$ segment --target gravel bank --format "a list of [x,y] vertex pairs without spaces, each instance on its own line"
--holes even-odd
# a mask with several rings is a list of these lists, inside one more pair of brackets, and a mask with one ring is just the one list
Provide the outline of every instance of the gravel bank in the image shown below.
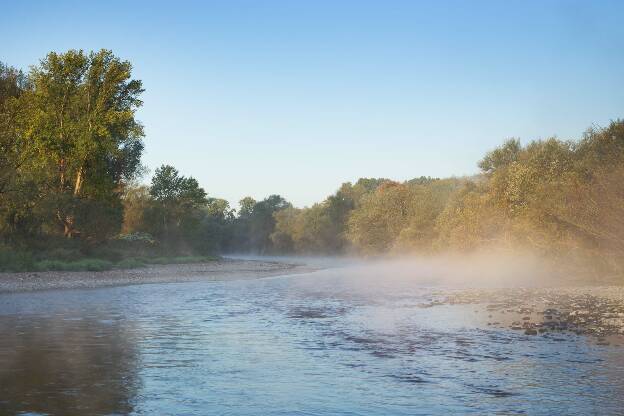
[[52,272],[0,273],[0,293],[7,293],[59,289],[80,289],[151,283],[165,283],[195,281],[206,281],[250,279],[293,273],[303,273],[312,269],[301,265],[270,261],[222,259],[214,262],[191,264],[154,265],[143,268],[126,270],[115,270],[99,272]]
[[429,302],[420,306],[430,307],[441,305],[474,305],[474,313],[481,315],[489,327],[508,328],[529,335],[557,336],[555,334],[567,334],[586,335],[595,337],[599,344],[607,345],[611,342],[624,345],[624,286],[586,286],[582,287],[483,289],[458,290],[434,293]]

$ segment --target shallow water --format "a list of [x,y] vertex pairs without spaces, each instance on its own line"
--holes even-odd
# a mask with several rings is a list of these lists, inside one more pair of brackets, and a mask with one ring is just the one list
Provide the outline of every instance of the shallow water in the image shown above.
[[292,276],[245,281],[144,285],[92,290],[56,291],[0,296],[0,414],[99,415],[123,414],[168,415],[394,415],[443,414],[618,415],[624,408],[624,347],[599,345],[580,335],[529,336],[503,328],[488,327],[470,305],[445,305],[423,308],[433,289],[432,284],[374,275],[361,278],[349,267]]

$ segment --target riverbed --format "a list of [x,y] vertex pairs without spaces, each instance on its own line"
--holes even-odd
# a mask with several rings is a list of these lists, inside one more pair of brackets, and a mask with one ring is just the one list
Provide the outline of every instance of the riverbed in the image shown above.
[[[617,288],[566,288],[559,299],[557,289],[447,287],[448,282],[409,277],[409,271],[398,277],[392,271],[344,264],[305,273],[284,273],[260,279],[163,283],[80,290],[61,290],[0,294],[0,414],[61,415],[416,415],[446,414],[619,415],[624,407],[624,347],[617,329],[609,334],[586,332],[572,312],[592,307],[582,299],[613,299],[602,303],[608,319],[619,317]],[[590,310],[581,318],[594,326],[602,317]],[[576,321],[575,327],[554,326],[543,322]]]

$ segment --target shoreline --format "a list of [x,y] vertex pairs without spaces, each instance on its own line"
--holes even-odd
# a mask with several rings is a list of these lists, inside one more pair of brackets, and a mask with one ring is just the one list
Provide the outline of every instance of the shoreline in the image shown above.
[[34,292],[52,290],[89,289],[131,285],[161,283],[172,283],[206,281],[223,281],[256,279],[294,273],[305,273],[315,269],[301,264],[272,261],[222,258],[214,261],[203,263],[152,265],[143,268],[101,271],[95,272],[87,271],[68,272],[64,271],[26,272],[0,272],[0,294]]

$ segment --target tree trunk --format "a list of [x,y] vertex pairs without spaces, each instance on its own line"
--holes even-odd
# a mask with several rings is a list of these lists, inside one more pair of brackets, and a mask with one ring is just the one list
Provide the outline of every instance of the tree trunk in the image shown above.
[[57,211],[56,215],[58,219],[63,226],[64,230],[63,233],[64,237],[68,238],[72,238],[74,236],[75,232],[74,228],[73,227],[73,217],[71,216],[65,216],[60,210],[58,211]]
[[65,175],[66,165],[65,158],[64,160],[63,158],[59,160],[59,165],[60,185],[60,191],[62,192],[65,186]]
[[74,194],[76,197],[80,193],[83,181],[83,167],[81,166],[78,170],[74,188]]
[[65,222],[64,227],[64,236],[67,238],[72,238],[73,236],[73,230],[68,222]]

